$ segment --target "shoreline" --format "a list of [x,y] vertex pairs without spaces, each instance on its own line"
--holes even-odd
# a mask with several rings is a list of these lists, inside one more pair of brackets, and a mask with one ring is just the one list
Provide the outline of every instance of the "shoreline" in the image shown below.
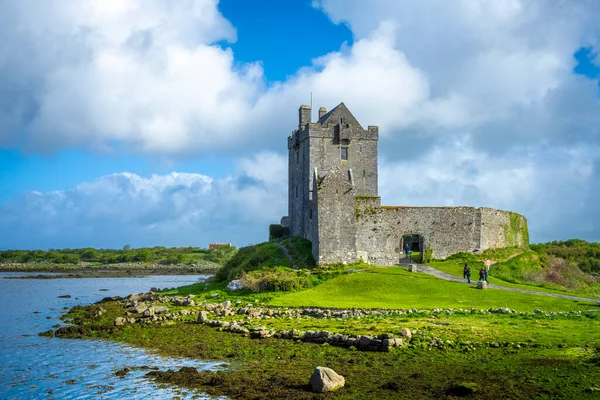
[[[95,278],[118,277],[130,277],[144,275],[214,275],[220,267],[219,265],[195,265],[179,264],[167,266],[156,264],[130,263],[114,264],[89,265],[81,264],[34,264],[12,263],[0,263],[0,272],[9,273],[37,273],[41,275],[27,275],[10,277],[4,277],[4,279],[51,279],[74,278]],[[58,274],[56,275],[42,275],[43,274]]]
[[32,273],[50,273],[54,275],[26,275],[3,277],[3,279],[70,279],[93,278],[131,278],[143,276],[158,276],[162,275],[166,276],[173,275],[203,275],[212,276],[217,270],[185,271],[170,271],[148,270],[132,270],[110,271],[45,271],[0,271],[1,272],[23,273],[27,272]]

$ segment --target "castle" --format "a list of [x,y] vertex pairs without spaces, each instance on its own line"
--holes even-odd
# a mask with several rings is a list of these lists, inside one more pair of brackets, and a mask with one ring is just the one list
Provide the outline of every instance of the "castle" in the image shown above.
[[378,126],[369,126],[365,130],[342,102],[329,112],[323,107],[319,108],[318,121],[311,122],[311,107],[303,104],[299,110],[299,127],[288,137],[289,165],[288,216],[282,218],[281,225],[289,230],[290,237],[297,235],[311,240],[314,257],[318,264],[353,263],[360,259],[373,265],[391,265],[399,263],[404,256],[402,252],[406,244],[420,253],[422,262],[432,258],[442,259],[458,252],[479,252],[490,248],[527,246],[529,241],[526,217],[515,213],[487,208],[461,207],[426,207],[382,206],[378,194]]

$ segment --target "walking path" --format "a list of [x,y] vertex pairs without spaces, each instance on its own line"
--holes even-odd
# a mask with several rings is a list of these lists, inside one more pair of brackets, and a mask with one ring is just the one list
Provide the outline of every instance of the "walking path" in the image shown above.
[[[574,296],[543,292],[531,290],[514,288],[496,285],[492,284],[488,284],[488,287],[491,288],[510,291],[551,297],[574,300],[594,302],[600,305],[600,299],[593,299]],[[466,283],[466,280],[433,268],[424,264],[418,264],[418,270],[433,276],[449,281]],[[476,285],[477,281],[472,281],[471,285]]]

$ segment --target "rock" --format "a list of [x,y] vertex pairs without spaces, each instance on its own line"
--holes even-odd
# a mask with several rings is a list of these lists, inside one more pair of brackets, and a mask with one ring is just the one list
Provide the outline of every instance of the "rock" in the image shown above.
[[132,294],[128,296],[127,299],[131,301],[139,301],[140,297],[138,294]]
[[410,338],[412,337],[412,333],[410,329],[406,328],[402,328],[400,332],[400,335],[404,337]]
[[245,287],[242,281],[240,280],[232,280],[227,286],[227,290],[234,291],[240,290],[244,288]]
[[313,392],[320,393],[334,391],[344,386],[345,382],[344,377],[338,374],[330,368],[317,366],[315,369],[310,379],[309,383],[311,386]]
[[71,298],[71,295],[61,295],[59,296],[57,297],[59,298]]
[[488,282],[484,281],[478,281],[477,284],[477,289],[487,289],[488,287]]
[[221,302],[221,306],[225,309],[226,309],[230,308],[232,303],[230,303],[232,302],[228,300],[226,301],[222,303]]
[[167,307],[163,306],[155,306],[154,309],[154,313],[157,314],[161,314],[166,313],[170,310]]
[[207,316],[207,312],[205,311],[200,311],[199,315],[198,316],[197,323],[202,324],[207,322],[208,320]]
[[153,286],[150,290],[150,292],[158,292],[159,290],[158,288],[154,287]]
[[188,299],[181,297],[175,297],[172,299],[172,303],[177,306],[181,306],[185,305],[186,302],[188,302]]
[[409,267],[409,272],[418,272],[418,268],[417,264],[410,264]]
[[147,317],[153,317],[155,315],[154,306],[153,308],[152,306],[143,311],[142,316]]
[[180,309],[180,315],[185,316],[189,315],[190,314],[190,310],[186,309],[182,309],[181,311]]
[[359,343],[361,346],[365,346],[365,347],[370,345],[371,343],[371,338],[368,336],[361,336],[359,339]]
[[137,305],[131,310],[132,312],[141,314],[145,312],[148,308],[147,304],[141,303]]
[[126,324],[127,320],[125,318],[121,317],[117,317],[114,322],[114,325],[117,326],[124,326]]
[[184,301],[183,305],[186,306],[194,306],[195,304],[194,300],[190,297],[188,296]]

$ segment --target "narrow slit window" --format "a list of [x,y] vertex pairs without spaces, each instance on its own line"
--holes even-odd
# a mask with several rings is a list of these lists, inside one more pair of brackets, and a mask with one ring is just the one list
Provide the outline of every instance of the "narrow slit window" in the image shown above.
[[344,160],[348,160],[348,148],[346,147],[341,147],[341,159]]

